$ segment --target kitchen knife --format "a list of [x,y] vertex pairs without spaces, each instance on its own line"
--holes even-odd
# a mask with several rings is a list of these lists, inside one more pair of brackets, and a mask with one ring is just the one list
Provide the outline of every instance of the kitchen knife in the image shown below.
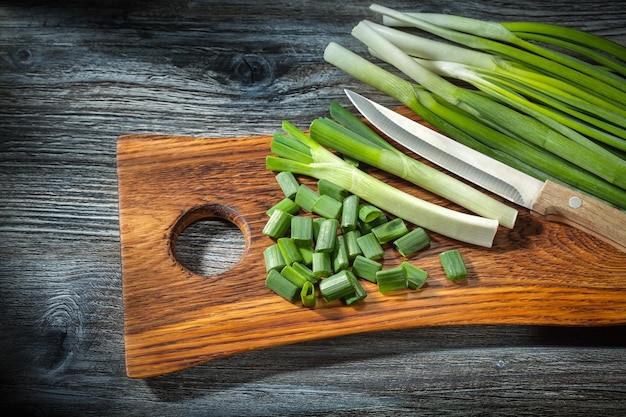
[[544,217],[548,220],[561,222],[573,226],[599,238],[623,251],[626,251],[626,213],[589,196],[549,180],[543,182],[449,138],[392,110],[349,90],[344,91],[359,112],[384,134],[403,146],[445,169],[510,201],[527,208],[534,214]]

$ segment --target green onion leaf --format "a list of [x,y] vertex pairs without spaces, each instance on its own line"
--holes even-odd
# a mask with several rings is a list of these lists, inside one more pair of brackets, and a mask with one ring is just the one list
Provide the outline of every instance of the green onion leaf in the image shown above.
[[344,233],[343,234],[345,241],[349,259],[353,261],[356,256],[363,254],[358,244],[357,240],[361,235],[360,230],[352,230]]
[[286,198],[293,199],[295,196],[299,186],[298,182],[294,175],[290,172],[285,171],[283,172],[279,172],[275,177]]
[[314,275],[313,270],[306,265],[298,262],[296,262],[291,265],[294,270],[304,277],[309,281],[315,284],[320,280]]
[[290,265],[286,265],[280,272],[283,276],[296,285],[301,289],[305,283],[309,282],[307,278],[294,268]]
[[[359,206],[358,216],[360,220],[366,223],[369,223],[376,220],[381,218],[381,215],[385,215],[379,208],[374,206],[370,204],[363,204]],[[386,221],[386,216],[385,219]]]

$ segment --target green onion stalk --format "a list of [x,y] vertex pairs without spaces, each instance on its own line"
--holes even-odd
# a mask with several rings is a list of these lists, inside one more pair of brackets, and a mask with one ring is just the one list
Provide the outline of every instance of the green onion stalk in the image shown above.
[[279,172],[288,171],[297,174],[330,181],[356,195],[360,198],[404,220],[445,236],[464,242],[486,247],[491,247],[499,225],[497,220],[455,211],[423,200],[400,190],[362,171],[354,165],[347,162],[332,152],[290,123],[284,121],[283,128],[286,134],[275,134],[272,143],[272,151],[278,155],[266,157],[266,166],[268,170]]

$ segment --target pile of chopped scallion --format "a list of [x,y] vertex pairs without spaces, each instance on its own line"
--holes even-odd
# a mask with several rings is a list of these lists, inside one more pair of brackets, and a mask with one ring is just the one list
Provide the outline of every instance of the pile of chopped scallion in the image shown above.
[[[317,181],[317,190],[299,182],[290,171],[277,172],[276,179],[285,197],[267,211],[268,221],[262,231],[276,242],[264,249],[264,259],[267,273],[265,282],[267,287],[287,300],[293,302],[300,300],[303,306],[315,308],[318,290],[322,298],[328,302],[340,299],[348,306],[366,298],[367,293],[359,281],[363,279],[376,284],[381,294],[406,289],[417,290],[423,286],[430,274],[405,260],[397,267],[384,268],[385,245],[392,245],[400,255],[407,259],[430,245],[430,237],[421,226],[410,230],[402,218],[389,218],[383,211],[324,178]],[[459,251],[455,249],[440,253],[441,266],[449,279],[456,280],[467,276],[467,270]]]
[[[275,177],[284,197],[267,210],[268,219],[262,232],[275,242],[264,250],[267,287],[289,301],[301,301],[304,306],[314,307],[319,294],[328,302],[339,299],[349,306],[362,300],[368,295],[359,281],[364,280],[377,284],[381,293],[421,288],[430,274],[407,261],[411,256],[430,245],[430,239],[425,227],[455,239],[489,247],[498,224],[512,228],[516,215],[516,211],[448,176],[408,157],[389,144],[360,120],[336,103],[331,103],[331,119],[323,118],[312,121],[309,135],[287,122],[283,122],[284,133],[275,133],[270,148],[276,156],[267,156],[266,168],[277,173]],[[361,161],[426,187],[490,218],[466,214],[432,204],[404,192],[362,171],[358,166]],[[458,250],[451,250],[439,254],[442,267],[447,279],[456,280],[468,276],[465,264]],[[405,259],[397,266],[385,268],[383,263],[386,247],[392,247]],[[316,188],[298,181],[295,174],[317,178]],[[453,198],[467,192],[466,199]],[[411,231],[407,223],[417,225]]]

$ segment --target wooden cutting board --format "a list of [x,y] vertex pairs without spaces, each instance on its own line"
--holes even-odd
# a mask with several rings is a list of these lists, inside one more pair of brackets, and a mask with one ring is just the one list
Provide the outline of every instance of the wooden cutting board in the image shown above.
[[[314,310],[287,302],[264,287],[265,272],[262,251],[273,242],[260,233],[267,219],[265,211],[283,197],[272,173],[264,169],[271,136],[218,139],[153,135],[126,135],[119,138],[117,151],[118,167],[120,224],[127,375],[134,378],[148,377],[179,370],[217,358],[255,349],[363,332],[430,326],[488,324],[570,325],[575,326],[626,324],[626,254],[572,227],[539,219],[522,208],[515,229],[499,229],[492,249],[463,244],[433,233],[431,246],[409,260],[431,274],[422,290],[381,295],[372,283],[363,282],[369,296],[358,305],[347,307],[339,301],[328,303],[320,300]],[[194,221],[215,217],[228,220],[240,228],[245,240],[245,249],[240,261],[231,270],[212,276],[201,276],[183,267],[175,257],[174,246],[178,235]],[[461,249],[470,275],[459,283],[446,280],[438,260],[438,253],[451,248]],[[456,209],[460,208],[414,186],[375,170],[369,171],[398,187],[430,201]],[[390,248],[385,255],[384,266],[396,266],[401,260]]]

